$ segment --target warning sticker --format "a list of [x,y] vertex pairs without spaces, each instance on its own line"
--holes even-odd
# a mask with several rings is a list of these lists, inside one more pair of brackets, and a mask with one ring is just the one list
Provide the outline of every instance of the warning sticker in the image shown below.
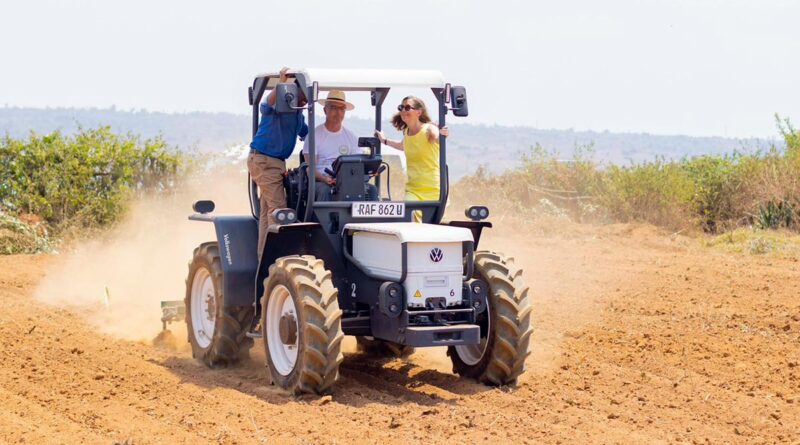
[[415,298],[421,298],[422,296],[421,292],[418,290],[417,290],[414,295]]

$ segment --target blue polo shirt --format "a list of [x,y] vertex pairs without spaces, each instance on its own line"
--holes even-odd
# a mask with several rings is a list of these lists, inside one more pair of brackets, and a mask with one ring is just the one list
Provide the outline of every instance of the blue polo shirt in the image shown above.
[[272,157],[285,160],[291,155],[295,147],[297,137],[305,138],[308,133],[308,128],[301,111],[286,113],[277,113],[275,109],[266,102],[260,104],[261,119],[256,134],[251,142],[250,147],[260,153]]

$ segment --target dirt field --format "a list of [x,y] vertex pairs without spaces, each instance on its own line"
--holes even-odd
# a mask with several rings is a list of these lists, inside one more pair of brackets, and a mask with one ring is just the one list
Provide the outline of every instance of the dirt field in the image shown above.
[[[454,376],[443,350],[422,350],[405,361],[376,362],[354,353],[347,353],[333,398],[291,398],[265,383],[262,346],[258,341],[251,361],[233,369],[209,370],[192,360],[185,347],[173,351],[99,332],[78,308],[45,304],[34,297],[39,282],[62,266],[63,256],[0,256],[0,336],[5,353],[0,365],[0,443],[382,443],[664,443],[800,443],[800,298],[797,262],[762,257],[719,253],[697,247],[692,241],[640,226],[575,227],[554,234],[486,235],[485,245],[514,255],[522,264],[535,296],[533,353],[517,388],[489,388]],[[101,267],[90,272],[106,274]]]

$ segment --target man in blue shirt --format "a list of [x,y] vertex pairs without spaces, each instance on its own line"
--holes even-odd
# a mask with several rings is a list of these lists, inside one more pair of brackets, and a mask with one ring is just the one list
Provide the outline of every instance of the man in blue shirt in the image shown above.
[[[283,181],[286,171],[286,159],[292,154],[298,137],[303,138],[308,134],[308,128],[301,110],[280,114],[275,110],[276,88],[269,93],[266,99],[260,106],[261,119],[256,133],[250,145],[250,152],[247,163],[249,174],[260,189],[260,204],[258,250],[259,260],[263,251],[268,225],[276,223],[271,213],[274,209],[286,207],[286,199]],[[280,72],[279,83],[296,82],[288,77],[287,72],[290,68],[283,67]],[[301,93],[298,105],[303,106],[307,103],[305,96]]]

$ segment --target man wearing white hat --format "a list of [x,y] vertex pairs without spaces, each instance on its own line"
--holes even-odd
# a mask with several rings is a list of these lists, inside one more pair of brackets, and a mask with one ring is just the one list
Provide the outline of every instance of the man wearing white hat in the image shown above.
[[[349,130],[342,126],[346,111],[354,110],[354,105],[346,101],[344,91],[330,90],[325,100],[321,98],[318,102],[322,105],[326,117],[325,122],[314,129],[315,133],[316,168],[315,176],[317,180],[315,197],[315,201],[331,201],[331,186],[335,185],[336,180],[325,172],[326,168],[332,170],[332,164],[341,155],[368,153],[368,151],[358,147],[358,138]],[[306,138],[303,150],[305,157],[309,154],[308,138]]]

